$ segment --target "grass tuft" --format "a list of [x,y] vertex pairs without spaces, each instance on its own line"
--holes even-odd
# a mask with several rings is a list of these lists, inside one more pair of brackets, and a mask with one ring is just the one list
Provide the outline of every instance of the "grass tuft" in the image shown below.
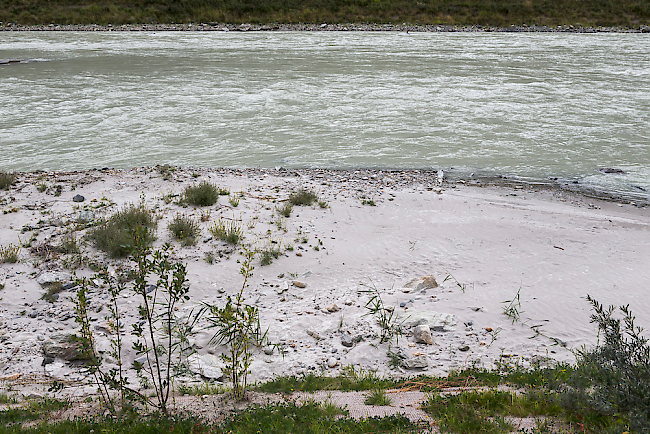
[[364,402],[366,405],[379,406],[391,406],[392,402],[391,398],[387,396],[384,389],[375,389],[371,390]]
[[213,205],[217,202],[222,190],[219,189],[214,185],[206,181],[204,181],[196,186],[189,186],[185,189],[184,196],[186,202],[191,205],[198,206],[209,206]]
[[14,183],[15,179],[15,174],[2,171],[0,171],[0,190],[9,190],[10,186]]
[[260,265],[265,266],[270,265],[274,259],[278,259],[278,258],[281,253],[280,248],[271,246],[266,249],[259,250],[258,252],[260,256]]
[[220,218],[219,220],[208,229],[209,231],[214,237],[231,244],[237,245],[241,241],[243,237],[243,231],[240,225],[236,221],[232,221],[228,222]]
[[0,263],[14,263],[18,262],[19,256],[20,247],[14,244],[10,244],[6,247],[0,247]]
[[150,244],[153,240],[153,230],[157,225],[153,213],[142,205],[131,205],[118,212],[102,223],[89,233],[89,238],[95,242],[96,247],[104,251],[112,257],[117,258],[126,256],[133,250],[138,238],[146,245]]
[[282,216],[286,218],[290,217],[292,210],[292,204],[290,203],[285,203],[282,207],[276,208],[276,212]]
[[190,217],[183,215],[176,215],[176,216],[169,225],[168,228],[174,239],[180,241],[183,246],[187,246],[194,245],[201,231],[198,223]]
[[291,194],[289,198],[289,203],[294,206],[309,206],[313,203],[318,200],[318,196],[314,192],[309,190],[302,189],[298,191]]

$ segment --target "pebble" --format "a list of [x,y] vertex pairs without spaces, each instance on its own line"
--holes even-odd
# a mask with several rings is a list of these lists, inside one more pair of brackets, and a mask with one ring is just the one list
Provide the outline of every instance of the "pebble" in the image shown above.
[[459,350],[463,352],[465,352],[469,350],[471,348],[467,345],[461,345],[458,347],[458,351]]
[[85,201],[85,197],[79,194],[77,194],[73,197],[73,201],[76,202],[81,202]]
[[307,285],[303,282],[299,281],[294,281],[293,280],[292,285],[299,288],[305,288],[306,286]]
[[329,368],[333,368],[337,366],[338,365],[338,361],[336,358],[332,357],[330,357],[327,363]]

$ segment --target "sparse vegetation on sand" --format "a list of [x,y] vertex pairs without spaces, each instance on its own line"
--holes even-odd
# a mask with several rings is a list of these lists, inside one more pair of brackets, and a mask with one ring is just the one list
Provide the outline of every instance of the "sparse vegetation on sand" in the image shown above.
[[[634,317],[626,305],[618,309],[622,317],[615,318],[615,307],[606,308],[589,297],[593,309],[592,322],[597,324],[604,339],[597,347],[578,351],[576,364],[556,363],[549,359],[540,360],[530,368],[502,364],[491,370],[472,367],[441,377],[424,376],[401,379],[386,379],[352,365],[344,367],[338,376],[330,377],[308,373],[301,376],[281,377],[255,387],[258,391],[286,393],[321,390],[369,390],[365,405],[390,405],[389,390],[420,390],[429,394],[421,408],[430,415],[432,424],[444,433],[467,434],[481,432],[504,434],[514,431],[513,418],[534,418],[535,424],[534,433],[643,433],[648,426],[648,401],[650,349],[648,341],[634,324]],[[0,420],[5,426],[0,431],[8,433],[21,432],[60,434],[99,432],[153,432],[159,430],[183,433],[191,426],[192,433],[211,432],[256,433],[312,432],[323,433],[333,430],[343,433],[389,432],[394,433],[423,432],[428,426],[413,423],[402,417],[371,418],[360,421],[349,420],[347,411],[329,403],[308,402],[301,404],[291,401],[263,406],[251,406],[232,415],[218,426],[189,417],[137,415],[127,408],[120,418],[110,419],[102,418],[39,424],[23,429],[21,423],[51,416],[53,411],[69,407],[71,402],[46,399],[39,403],[30,400],[25,407],[0,411]],[[266,335],[259,327],[257,314],[251,306],[236,307],[234,301],[224,308],[211,307],[213,324],[219,331],[214,338],[216,342],[253,345]],[[224,359],[238,375],[244,375],[250,360],[250,350],[236,345]],[[224,393],[222,388],[202,388],[195,391],[184,388],[183,393]],[[250,251],[242,270],[245,278],[242,288],[246,288],[246,276],[251,273]],[[246,391],[245,380],[233,378],[234,382],[243,386],[237,396]],[[236,309],[248,312],[239,320],[232,318]],[[458,393],[446,393],[447,388],[454,388]],[[142,286],[142,295],[146,297],[146,287]]]
[[105,252],[110,256],[115,258],[124,257],[131,253],[136,243],[136,237],[141,237],[146,244],[150,244],[153,240],[154,236],[153,231],[157,224],[156,220],[151,210],[147,209],[143,204],[128,206],[101,223],[88,234],[89,238],[94,241],[96,247]]

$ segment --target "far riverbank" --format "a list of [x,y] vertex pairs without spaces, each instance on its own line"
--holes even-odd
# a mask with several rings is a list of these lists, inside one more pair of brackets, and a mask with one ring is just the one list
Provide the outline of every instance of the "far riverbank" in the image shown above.
[[152,32],[167,31],[236,31],[241,32],[284,31],[317,32],[323,31],[346,32],[467,32],[524,33],[650,33],[650,25],[641,25],[635,28],[610,26],[587,27],[579,25],[542,26],[534,25],[514,25],[505,27],[476,25],[452,25],[440,24],[436,25],[400,24],[354,23],[333,24],[327,23],[316,24],[312,23],[284,24],[273,23],[269,24],[256,24],[248,23],[238,24],[230,23],[208,22],[210,23],[166,24],[126,24],[122,25],[76,24],[62,25],[58,24],[24,25],[12,23],[0,23],[0,31],[84,31],[88,32],[133,31],[148,31]]

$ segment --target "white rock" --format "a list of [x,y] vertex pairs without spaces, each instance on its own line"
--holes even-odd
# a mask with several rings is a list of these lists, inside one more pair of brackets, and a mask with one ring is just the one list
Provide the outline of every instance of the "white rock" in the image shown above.
[[404,321],[404,327],[412,327],[423,324],[428,324],[430,329],[433,331],[448,332],[454,330],[457,324],[457,319],[455,315],[451,314],[435,312],[436,311],[424,311],[409,309],[408,315],[402,314],[400,316],[400,320]]
[[65,283],[71,280],[71,275],[67,273],[54,271],[42,272],[37,279],[37,283],[44,287],[50,286],[56,283]]
[[338,365],[338,361],[336,358],[332,357],[330,357],[327,363],[329,368],[333,368],[337,366]]
[[426,355],[421,354],[403,361],[402,366],[407,369],[420,369],[428,367],[428,359]]
[[197,354],[194,354],[188,357],[189,368],[191,372],[209,379],[219,380],[223,378],[224,375],[222,369],[223,364],[218,357],[210,354],[201,355]]
[[430,330],[429,325],[424,324],[414,327],[413,335],[417,343],[424,343],[429,345],[433,345],[433,341]]
[[415,278],[408,282],[405,286],[405,288],[409,288],[415,290],[432,289],[438,287],[438,285],[433,275],[427,275],[419,278]]

